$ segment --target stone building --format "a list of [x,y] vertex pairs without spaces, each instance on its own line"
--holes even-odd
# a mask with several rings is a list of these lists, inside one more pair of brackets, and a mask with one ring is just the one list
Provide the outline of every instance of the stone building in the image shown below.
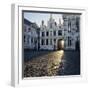
[[40,27],[40,49],[47,50],[57,50],[58,48],[58,44],[59,40],[61,40],[63,38],[64,34],[63,25],[61,24],[61,20],[59,20],[59,24],[57,24],[57,21],[56,23],[52,16],[52,15],[51,13],[48,23],[47,21],[47,26],[45,25],[43,19]]
[[38,26],[34,23],[31,22],[26,19],[24,19],[24,48],[27,49],[37,49],[38,47],[38,38],[37,40],[38,36],[37,31]]
[[80,45],[79,46],[80,38],[80,15],[64,14],[62,14],[62,17],[63,23],[61,23],[61,19],[57,20],[60,22],[58,24],[55,20],[55,18],[54,20],[52,14],[50,14],[50,17],[48,21],[47,20],[47,24],[46,26],[43,19],[41,22],[40,29],[37,25],[37,24],[31,22],[25,19],[24,20],[24,48],[30,49],[45,50],[56,50],[60,49],[60,42],[61,44],[63,39],[64,45],[64,49],[67,50],[75,50],[81,48],[79,47]]
[[74,15],[68,14],[64,14],[63,17],[63,22],[64,34],[65,48],[65,49],[74,50],[78,48],[79,50],[80,46],[79,48],[80,44],[79,46],[80,38],[80,15]]

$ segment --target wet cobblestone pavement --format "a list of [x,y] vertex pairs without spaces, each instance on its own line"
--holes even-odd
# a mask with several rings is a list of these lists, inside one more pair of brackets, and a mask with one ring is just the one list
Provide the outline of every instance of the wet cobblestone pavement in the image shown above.
[[63,73],[60,74],[63,75],[80,75],[80,52],[78,51],[65,51],[64,54],[64,58],[63,62],[64,64],[64,68]]
[[[24,77],[34,77],[49,76],[55,76],[70,75],[80,75],[80,52],[78,51],[66,51],[61,50],[57,51],[44,51],[38,52],[40,53],[36,52],[34,52],[33,55],[30,56],[36,56],[34,57],[29,57],[29,60],[26,60],[24,64]],[[39,53],[37,55],[36,54],[36,53]]]
[[64,51],[62,50],[58,51],[53,51],[46,54],[46,53],[40,56],[34,57],[36,58],[32,58],[29,60],[25,61],[24,66],[24,77],[33,77],[48,76],[55,76],[59,74],[60,72],[60,68],[62,68],[62,62],[64,54]]

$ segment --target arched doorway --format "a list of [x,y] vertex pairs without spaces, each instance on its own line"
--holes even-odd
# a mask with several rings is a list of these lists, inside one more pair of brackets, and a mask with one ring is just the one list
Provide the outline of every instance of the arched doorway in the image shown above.
[[58,39],[57,46],[58,51],[59,50],[63,50],[64,48],[64,40],[62,39]]

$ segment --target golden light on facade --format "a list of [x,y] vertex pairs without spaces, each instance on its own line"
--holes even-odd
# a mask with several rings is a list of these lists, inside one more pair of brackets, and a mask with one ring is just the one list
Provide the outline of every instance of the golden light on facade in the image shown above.
[[61,48],[64,49],[64,40],[61,40]]

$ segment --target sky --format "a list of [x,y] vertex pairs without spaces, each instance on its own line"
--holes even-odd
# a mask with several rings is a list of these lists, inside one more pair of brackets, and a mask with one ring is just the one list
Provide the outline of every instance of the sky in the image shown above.
[[[41,24],[42,20],[44,20],[44,24],[47,25],[47,23],[50,17],[50,13],[41,13],[35,12],[37,13],[33,12],[24,12],[24,18],[25,18],[30,21],[33,22],[35,22],[39,27]],[[53,20],[54,18],[56,22],[59,23],[59,19],[61,19],[62,22],[62,14],[52,14]]]

